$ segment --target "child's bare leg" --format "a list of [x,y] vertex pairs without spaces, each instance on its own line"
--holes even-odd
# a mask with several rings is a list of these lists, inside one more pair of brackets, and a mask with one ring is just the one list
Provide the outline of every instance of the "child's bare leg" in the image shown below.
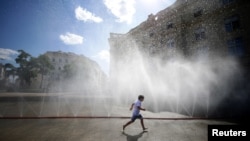
[[145,130],[148,128],[145,128],[143,118],[141,118],[141,125],[144,131]]
[[124,126],[123,124],[123,130],[125,130],[125,128],[129,125],[135,121],[130,120],[132,121],[127,122]]

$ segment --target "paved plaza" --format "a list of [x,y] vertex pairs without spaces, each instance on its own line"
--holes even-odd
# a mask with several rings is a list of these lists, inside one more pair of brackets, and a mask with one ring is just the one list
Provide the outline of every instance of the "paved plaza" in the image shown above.
[[211,120],[197,119],[192,119],[186,116],[174,113],[168,112],[155,113],[148,111],[141,111],[145,119],[145,126],[149,128],[147,132],[143,132],[139,120],[137,120],[132,125],[128,126],[124,132],[122,132],[122,125],[126,123],[131,115],[131,111],[129,111],[129,105],[111,105],[109,100],[95,97],[94,103],[90,102],[89,98],[73,96],[59,96],[55,95],[47,97],[43,95],[37,95],[37,96],[26,94],[17,94],[10,95],[6,94],[2,94],[0,97],[0,141],[80,141],[207,141],[207,125],[212,124],[233,124],[227,122]]
[[122,125],[129,119],[89,119],[72,118],[68,119],[3,119],[0,120],[0,140],[3,141],[70,141],[207,141],[207,124],[230,124],[228,123],[215,121],[201,120],[145,120],[145,123],[148,128],[148,132],[143,132],[140,125],[140,122],[138,121],[131,125],[126,128],[125,132],[122,132]]

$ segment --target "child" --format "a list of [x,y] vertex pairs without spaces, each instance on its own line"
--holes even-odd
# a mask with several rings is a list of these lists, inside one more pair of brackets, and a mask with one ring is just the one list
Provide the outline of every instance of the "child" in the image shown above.
[[144,98],[144,96],[143,95],[139,95],[138,98],[138,100],[133,103],[130,108],[131,111],[133,107],[133,113],[130,121],[129,121],[124,125],[123,126],[123,132],[127,126],[134,122],[137,118],[141,120],[141,125],[143,130],[145,130],[148,128],[145,128],[142,115],[140,114],[140,110],[141,110],[145,111],[146,109],[141,107],[141,102],[143,102]]

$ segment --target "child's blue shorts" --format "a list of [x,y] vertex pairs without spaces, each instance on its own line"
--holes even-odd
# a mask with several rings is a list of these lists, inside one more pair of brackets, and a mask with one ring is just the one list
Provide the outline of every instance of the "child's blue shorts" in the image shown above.
[[133,122],[137,119],[142,119],[144,117],[140,114],[136,115],[134,115],[131,117],[131,121],[133,121]]

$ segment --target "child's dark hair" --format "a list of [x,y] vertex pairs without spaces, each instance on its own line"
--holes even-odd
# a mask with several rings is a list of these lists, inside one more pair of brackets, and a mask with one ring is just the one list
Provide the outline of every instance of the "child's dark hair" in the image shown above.
[[139,95],[138,98],[139,99],[144,99],[144,96],[143,95]]

